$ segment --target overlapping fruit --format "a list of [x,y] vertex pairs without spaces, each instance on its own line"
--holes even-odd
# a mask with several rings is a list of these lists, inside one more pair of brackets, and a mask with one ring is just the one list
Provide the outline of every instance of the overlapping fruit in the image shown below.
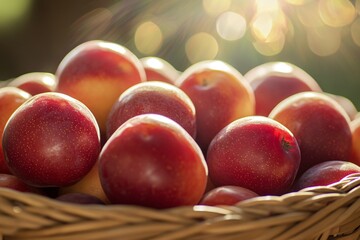
[[169,63],[158,57],[138,58],[126,48],[115,43],[102,41],[89,41],[78,46],[66,55],[55,73],[27,73],[9,82],[7,86],[0,88],[0,131],[2,138],[0,157],[0,187],[40,194],[63,201],[84,204],[125,204],[162,208],[201,204],[210,205],[231,205],[243,200],[264,195],[279,195],[307,187],[330,184],[338,181],[349,174],[360,172],[360,118],[356,118],[357,110],[349,99],[322,91],[315,79],[295,65],[285,62],[271,62],[255,67],[243,75],[235,68],[226,62],[213,60],[199,62],[180,72]]

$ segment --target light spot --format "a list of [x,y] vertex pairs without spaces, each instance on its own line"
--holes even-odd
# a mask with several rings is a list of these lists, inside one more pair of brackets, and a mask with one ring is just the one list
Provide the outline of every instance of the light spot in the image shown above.
[[185,47],[186,54],[188,58],[191,63],[195,63],[204,60],[209,60],[213,59],[217,56],[219,48],[216,40],[213,36],[208,33],[203,32],[199,32],[190,37],[187,41]]
[[165,67],[163,62],[160,59],[156,58],[148,58],[146,59],[145,60],[145,64],[143,65],[150,66],[151,66],[151,68],[160,70],[164,68]]
[[277,0],[256,0],[256,4],[257,10],[258,12],[262,12],[275,11],[279,10],[279,1]]
[[257,51],[261,54],[265,56],[273,56],[279,54],[282,50],[285,44],[285,36],[283,33],[279,33],[278,35],[278,39],[268,42],[261,41],[257,41],[253,42],[253,45]]
[[204,0],[202,1],[203,7],[204,9],[207,14],[214,16],[218,15],[228,10],[231,4],[231,0]]
[[321,26],[324,24],[321,18],[320,17],[318,8],[319,8],[318,2],[316,1],[312,1],[302,6],[298,6],[296,9],[296,13],[299,20],[304,26],[308,27],[312,27]]
[[303,5],[307,2],[309,2],[309,0],[286,0],[287,3],[298,6]]
[[333,27],[340,27],[345,26],[351,23],[354,19],[356,15],[356,13],[355,6],[348,0],[319,0],[319,13],[321,18],[326,25]]
[[341,37],[340,30],[335,28],[331,28],[326,26],[322,26],[322,27],[313,28],[309,28],[307,34],[307,38],[308,44],[312,52],[313,52],[317,55],[322,56],[328,56],[333,54],[337,52],[340,47],[341,43]]
[[225,12],[218,17],[216,24],[216,28],[218,33],[223,39],[231,41],[236,40],[237,40],[243,37],[246,31],[246,25],[247,27],[246,19],[241,15],[237,13],[233,12]]
[[293,66],[287,63],[283,62],[277,62],[279,63],[275,63],[272,67],[275,72],[288,73],[290,73],[294,71],[294,70]]
[[257,15],[252,23],[252,31],[254,38],[258,41],[266,41],[266,40],[269,36],[273,27],[273,20],[270,14],[260,14],[262,15]]
[[149,21],[146,21],[139,25],[136,30],[134,39],[136,48],[142,53],[145,54],[155,54],[159,50],[162,45],[163,39],[163,34],[159,26],[153,22]]
[[360,48],[360,18],[357,19],[352,23],[351,28],[351,36],[355,44],[359,46]]

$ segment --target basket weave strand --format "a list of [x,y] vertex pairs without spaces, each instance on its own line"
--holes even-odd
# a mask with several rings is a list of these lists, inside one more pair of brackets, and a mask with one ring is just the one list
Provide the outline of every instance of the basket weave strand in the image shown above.
[[360,239],[360,174],[353,174],[332,185],[321,187],[313,187],[280,196],[267,196],[254,198],[240,203],[235,206],[220,206],[214,207],[197,205],[160,210],[136,206],[118,205],[82,205],[66,203],[35,194],[18,192],[0,187],[0,236],[5,240],[98,240],[121,239],[133,240],[137,239],[158,240],[183,239],[193,240],[208,239],[234,240],[241,239],[274,240],[299,240],[312,239],[316,240],[335,239],[349,240]]

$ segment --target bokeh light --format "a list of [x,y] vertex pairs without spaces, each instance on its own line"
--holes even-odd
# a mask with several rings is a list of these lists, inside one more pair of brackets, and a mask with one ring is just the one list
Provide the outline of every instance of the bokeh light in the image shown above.
[[305,27],[316,27],[321,26],[324,24],[319,14],[319,5],[317,1],[312,1],[296,8],[296,13],[299,20]]
[[356,11],[354,6],[351,1],[347,0],[319,0],[319,13],[321,18],[326,25],[333,27],[340,27],[345,26],[351,23],[354,19],[356,15]]
[[360,47],[360,18],[357,18],[353,23],[351,26],[351,36],[355,44]]
[[256,0],[257,11],[259,12],[263,12],[278,11],[280,7],[279,5],[279,1],[277,0]]
[[326,26],[320,26],[322,27],[310,28],[308,29],[307,34],[307,40],[310,48],[313,53],[320,56],[328,56],[333,54],[337,52],[340,47],[341,43],[341,33],[339,29]]
[[261,54],[265,56],[272,56],[276,55],[280,53],[284,47],[285,43],[285,37],[283,33],[281,32],[279,32],[276,39],[272,39],[271,41],[265,41],[267,42],[261,41],[257,41],[253,42],[253,45],[257,51]]
[[139,25],[137,29],[136,30],[134,38],[136,49],[137,47],[138,51],[144,54],[148,54],[150,55],[154,54],[158,51],[162,44],[163,40],[163,35],[161,30],[158,25],[153,22],[149,21],[146,21]]
[[[312,73],[327,90],[335,88],[338,94],[351,91],[353,101],[360,107],[360,99],[355,89],[360,89],[360,83],[352,79],[359,79],[360,71],[358,65],[360,61],[360,0],[221,0],[177,1],[109,0],[101,1],[97,0],[86,6],[74,1],[71,5],[67,1],[53,0],[51,4],[46,1],[22,0],[0,0],[0,34],[4,34],[0,41],[3,59],[0,63],[0,79],[4,80],[23,73],[19,69],[50,71],[54,69],[65,53],[59,46],[66,43],[66,51],[82,42],[94,39],[106,40],[121,44],[133,51],[139,58],[151,56],[156,56],[164,59],[181,71],[194,63],[204,60],[217,59],[232,64],[242,73],[259,64],[271,60],[291,62]],[[44,63],[37,68],[32,56]],[[352,85],[347,89],[341,90],[345,82]],[[1,31],[2,24],[13,31]],[[43,61],[49,57],[52,61]],[[49,22],[41,20],[50,18]],[[45,50],[45,44],[50,44]],[[336,79],[342,79],[340,84]],[[29,50],[28,45],[34,46]],[[64,32],[70,29],[69,34]],[[35,24],[37,28],[31,28]]]
[[187,54],[188,59],[191,63],[195,63],[204,60],[209,60],[213,59],[217,56],[219,49],[218,43],[216,39],[210,34],[205,32],[201,32],[195,34],[188,39],[185,46],[186,56]]
[[261,54],[267,56],[272,56],[280,53],[284,47],[287,33],[289,29],[288,26],[288,21],[286,16],[280,7],[279,2],[276,0],[267,1],[263,0],[256,0],[256,13],[252,20],[250,24],[252,36],[253,36],[253,45],[256,50]]
[[266,40],[270,34],[273,27],[273,21],[272,17],[268,14],[263,14],[255,17],[252,22],[251,25],[253,36],[256,40],[261,40],[266,41]]
[[231,4],[231,0],[203,0],[203,7],[207,14],[215,16],[218,15],[228,10]]
[[217,20],[216,25],[217,32],[223,39],[231,41],[237,40],[243,37],[246,31],[246,29],[247,25],[246,20],[243,16],[239,14],[234,12],[229,11],[220,15]]
[[298,6],[302,5],[309,1],[310,0],[286,0],[287,3]]

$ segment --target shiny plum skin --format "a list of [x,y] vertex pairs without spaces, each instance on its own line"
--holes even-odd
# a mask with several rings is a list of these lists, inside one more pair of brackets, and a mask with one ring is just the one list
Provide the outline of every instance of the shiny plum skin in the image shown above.
[[[8,120],[16,109],[27,100],[32,96],[30,94],[18,88],[8,86],[0,88],[0,142],[2,142],[4,128]],[[0,173],[12,174],[11,173],[6,163],[2,144],[0,144]]]
[[96,118],[102,134],[105,134],[105,125],[106,119],[112,106],[121,93],[131,86],[135,84],[146,80],[145,72],[139,59],[130,51],[124,47],[115,43],[99,40],[94,40],[85,42],[76,47],[66,55],[59,65],[55,75],[58,81],[55,91],[66,94],[84,103],[92,112]]
[[111,203],[120,204],[131,204],[157,208],[166,208],[187,205],[193,205],[199,202],[205,190],[207,178],[207,167],[201,151],[189,134],[179,125],[169,118],[156,114],[144,114],[132,118],[119,127],[115,133],[109,139],[102,149],[99,160],[99,169],[100,181],[107,196]]
[[150,57],[145,57],[140,59],[145,71],[147,81],[160,81],[165,82],[170,84],[174,84],[176,80],[179,76],[179,73],[170,63],[163,59],[158,57],[152,56],[148,56]]
[[54,75],[50,73],[44,72],[31,72],[24,74],[12,80],[8,85],[9,86],[13,86],[21,89],[27,92],[32,95],[35,95],[46,92],[53,92],[55,89],[57,82],[57,81]]
[[16,111],[9,120],[4,130],[3,141],[3,147],[7,163],[11,172],[29,185],[41,187],[57,187],[69,185],[79,180],[88,173],[96,161],[100,151],[100,140],[99,129],[93,116],[89,110],[83,104],[68,96],[58,93],[42,93],[31,98],[20,107]]
[[23,192],[37,193],[40,194],[40,190],[27,184],[20,179],[16,176],[9,174],[4,174],[0,173],[0,188],[7,188],[18,191]]
[[202,61],[191,66],[182,73],[176,81],[175,84],[187,94],[195,105],[196,113],[196,120],[197,128],[196,141],[205,154],[211,141],[220,130],[233,121],[239,118],[255,114],[255,105],[254,94],[249,84],[239,72],[231,66],[221,61]]
[[350,126],[352,137],[352,141],[351,154],[349,160],[349,161],[354,163],[360,166],[360,117],[356,118],[352,121],[350,122]]
[[223,205],[234,205],[240,202],[241,201],[253,198],[259,196],[256,193],[248,189],[242,187],[236,186],[222,186],[213,189],[206,193],[202,199],[199,204],[202,205],[212,206]]
[[189,97],[180,89],[173,85],[167,83],[155,81],[150,81],[137,84],[131,87],[121,94],[117,101],[113,105],[108,117],[106,125],[106,130],[108,139],[113,134],[119,126],[132,117],[142,114],[153,113],[162,115],[170,118],[179,124],[195,139],[196,133],[196,114],[194,105]]
[[356,173],[360,173],[360,166],[350,162],[346,161],[342,161],[332,160],[333,161],[328,161],[320,163],[310,168],[306,171],[298,178],[294,184],[294,190],[297,191],[304,188],[308,187],[319,186],[325,186],[339,181],[345,177],[351,174]]
[[310,92],[303,92],[291,96],[285,99],[276,106],[269,115],[269,117],[281,123],[289,129],[294,135],[298,141],[301,152],[301,161],[298,176],[311,167],[322,162],[332,160],[341,160],[346,161],[349,159],[351,151],[351,143],[352,139],[349,121],[349,117],[340,105],[334,100],[322,93]]
[[295,138],[289,130],[279,123],[266,117],[258,116],[251,116],[236,120],[219,132],[210,144],[207,154],[207,161],[209,169],[209,175],[215,186],[233,185],[243,187],[251,190],[260,195],[275,195],[282,194],[290,190],[296,175],[300,162],[300,152],[299,147]]
[[255,115],[267,116],[278,103],[290,96],[300,92],[311,91],[322,92],[321,88],[315,80],[306,72],[297,66],[287,62],[282,62],[277,61],[273,62],[268,62],[257,66],[247,72],[244,76],[249,82],[252,89],[253,89],[255,97]]

